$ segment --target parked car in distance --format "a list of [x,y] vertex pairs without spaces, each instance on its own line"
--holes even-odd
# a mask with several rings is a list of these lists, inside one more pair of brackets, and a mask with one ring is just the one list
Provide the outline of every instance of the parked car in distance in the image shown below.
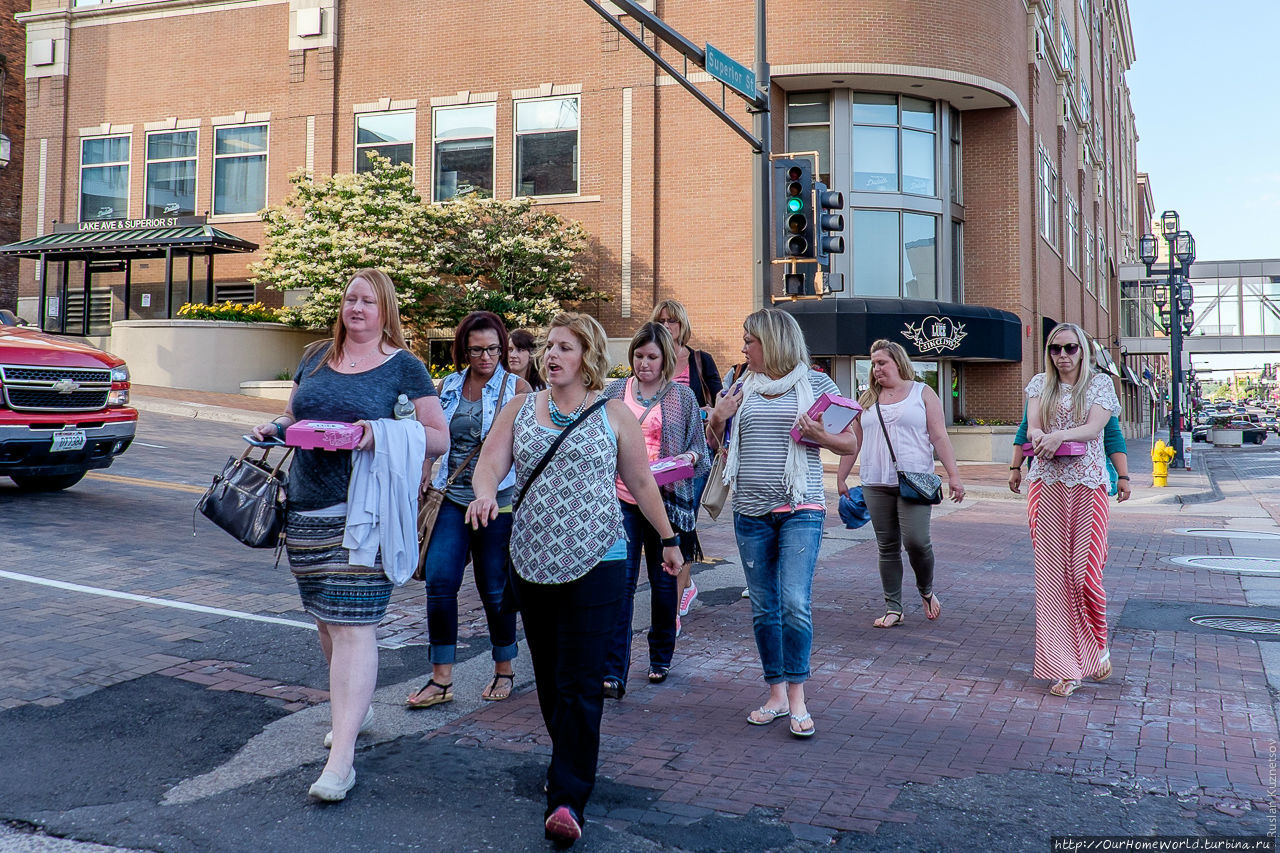
[[1243,443],[1260,445],[1265,442],[1268,432],[1268,427],[1237,418],[1214,417],[1212,424],[1194,425],[1192,432],[1193,441],[1209,441],[1211,437],[1210,433],[1214,428],[1237,429],[1241,430]]
[[130,376],[124,360],[82,342],[43,333],[5,311],[0,312],[0,476],[6,476],[27,491],[54,491],[68,488],[81,480],[89,470],[107,467],[130,446],[136,433],[138,411],[129,406]]

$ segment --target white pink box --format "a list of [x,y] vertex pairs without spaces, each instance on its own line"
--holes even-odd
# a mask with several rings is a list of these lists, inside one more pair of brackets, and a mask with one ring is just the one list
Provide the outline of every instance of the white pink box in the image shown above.
[[673,482],[686,479],[691,479],[694,475],[694,469],[687,459],[672,457],[665,457],[651,463],[650,467],[656,482],[660,486]]
[[355,449],[363,434],[363,429],[360,425],[338,422],[329,422],[310,420],[301,420],[287,427],[285,435],[285,443],[290,446],[301,449],[344,450]]
[[[824,426],[829,434],[837,434],[844,431],[863,409],[856,401],[831,393],[823,393],[808,410],[808,417],[816,420],[821,414]],[[817,444],[802,437],[799,427],[795,426],[790,431],[792,439],[807,446],[816,447]]]
[[[1063,441],[1055,453],[1056,456],[1083,456],[1087,451],[1087,443],[1083,442],[1069,441]],[[1033,444],[1029,442],[1023,444],[1022,448],[1025,454],[1032,454],[1034,450]]]

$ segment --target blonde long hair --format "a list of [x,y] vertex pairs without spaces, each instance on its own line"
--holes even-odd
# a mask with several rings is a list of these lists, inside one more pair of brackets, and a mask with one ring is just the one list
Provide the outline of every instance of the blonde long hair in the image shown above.
[[[904,347],[898,343],[884,339],[878,339],[871,344],[870,355],[882,351],[888,352],[897,366],[900,377],[907,381],[915,382],[915,373]],[[861,394],[859,402],[865,409],[876,404],[882,387],[875,377],[874,371],[870,371],[868,389]]]
[[383,324],[380,346],[385,344],[397,349],[408,349],[403,334],[397,297],[393,280],[383,271],[372,267],[356,270],[343,291],[331,340],[313,343],[304,350],[303,359],[310,358],[312,354],[327,347],[327,357],[319,361],[312,373],[317,372],[326,362],[336,367],[340,364],[348,332],[342,316],[342,305],[345,301],[346,293],[357,280],[364,280],[373,290]]
[[1086,421],[1088,416],[1087,399],[1088,389],[1095,373],[1090,346],[1090,339],[1079,325],[1072,323],[1060,323],[1046,336],[1044,354],[1045,380],[1039,403],[1042,430],[1049,433],[1053,417],[1057,409],[1062,382],[1055,362],[1050,356],[1048,347],[1059,332],[1068,331],[1074,334],[1080,347],[1081,361],[1079,375],[1076,381],[1071,387],[1072,406],[1071,411],[1072,426],[1078,426]]
[[805,338],[795,318],[788,312],[774,308],[765,308],[748,315],[743,324],[744,331],[761,342],[764,373],[772,378],[780,378],[790,373],[797,365],[811,363]]

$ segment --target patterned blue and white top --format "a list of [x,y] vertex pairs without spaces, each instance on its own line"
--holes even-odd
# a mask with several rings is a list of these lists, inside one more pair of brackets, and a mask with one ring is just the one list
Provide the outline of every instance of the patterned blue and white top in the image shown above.
[[619,503],[615,489],[617,470],[617,440],[602,406],[566,438],[530,490],[525,493],[527,479],[560,432],[537,422],[535,405],[539,394],[528,394],[516,415],[513,431],[517,494],[523,495],[513,523],[510,547],[514,567],[521,578],[532,583],[547,584],[567,583],[585,575],[608,555],[624,534]]

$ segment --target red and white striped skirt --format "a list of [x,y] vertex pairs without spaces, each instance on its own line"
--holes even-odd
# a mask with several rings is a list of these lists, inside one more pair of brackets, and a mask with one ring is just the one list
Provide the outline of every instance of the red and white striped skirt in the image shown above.
[[1034,677],[1050,679],[1081,679],[1098,671],[1107,648],[1106,600],[1101,578],[1108,553],[1107,530],[1109,511],[1107,488],[1035,481],[1029,484],[1028,515],[1034,554],[1035,595],[1035,640]]

